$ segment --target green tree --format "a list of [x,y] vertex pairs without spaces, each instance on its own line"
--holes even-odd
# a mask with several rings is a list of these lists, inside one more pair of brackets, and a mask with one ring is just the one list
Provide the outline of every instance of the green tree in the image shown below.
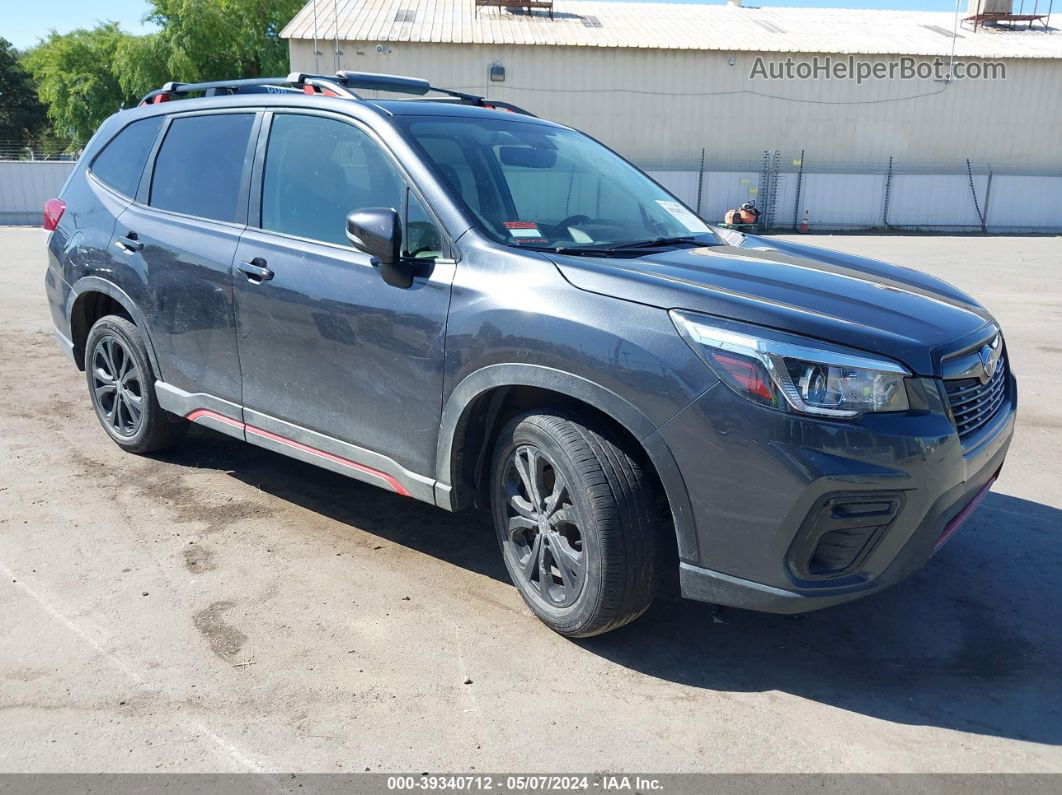
[[187,78],[178,78],[173,75],[168,64],[168,46],[159,33],[138,36],[129,36],[120,41],[116,49],[113,71],[118,80],[120,88],[127,96],[140,97],[170,80]]
[[25,145],[42,133],[48,127],[46,109],[38,98],[36,89],[30,77],[19,62],[17,51],[9,41],[0,36],[0,142]]
[[47,39],[23,56],[23,64],[36,82],[39,97],[47,106],[49,116],[58,134],[72,140],[75,145],[84,145],[103,120],[123,107],[134,103],[137,98],[123,90],[116,75],[115,60],[119,45],[130,36],[121,31],[117,23],[103,23],[91,30],[78,29],[66,34],[51,33]]
[[155,80],[164,72],[165,79],[186,82],[286,74],[289,70],[288,48],[278,33],[304,4],[304,0],[151,0],[153,10],[146,18],[159,26],[159,33],[150,35],[151,43],[125,48],[119,67],[124,85],[142,87],[141,81],[147,76]]
[[40,96],[57,131],[80,145],[85,143],[101,122],[113,112],[136,103],[140,96],[170,80],[186,82],[286,74],[289,70],[287,46],[278,33],[303,5],[303,0],[151,0],[152,11],[145,18],[158,26],[159,31],[137,37],[123,32],[116,23],[104,23],[91,30],[80,29],[64,35],[53,33],[24,57],[23,63],[36,81]]

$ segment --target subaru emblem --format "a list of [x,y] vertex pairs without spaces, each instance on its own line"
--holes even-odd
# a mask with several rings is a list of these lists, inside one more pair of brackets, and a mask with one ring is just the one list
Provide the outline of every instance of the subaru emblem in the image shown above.
[[980,350],[979,355],[983,370],[983,375],[980,380],[986,384],[995,374],[998,364],[1001,351],[999,344],[1000,340],[997,334],[990,344],[987,344]]

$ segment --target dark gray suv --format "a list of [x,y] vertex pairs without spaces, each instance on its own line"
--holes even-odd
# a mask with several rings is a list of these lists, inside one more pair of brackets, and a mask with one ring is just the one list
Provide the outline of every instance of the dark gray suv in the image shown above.
[[[562,635],[587,636],[622,626],[646,610],[664,573],[677,571],[683,596],[774,613],[806,611],[854,599],[895,583],[922,566],[972,511],[999,474],[1015,423],[1016,389],[1000,330],[987,310],[959,290],[911,269],[712,227],[654,181],[590,137],[507,105],[406,78],[348,72],[192,85],[168,84],[102,124],[61,193],[45,207],[49,259],[46,282],[57,338],[85,376],[103,429],[125,450],[142,454],[171,445],[192,422],[448,510],[489,507],[511,578],[536,616]],[[355,92],[367,88],[409,94],[413,99],[365,100]]]

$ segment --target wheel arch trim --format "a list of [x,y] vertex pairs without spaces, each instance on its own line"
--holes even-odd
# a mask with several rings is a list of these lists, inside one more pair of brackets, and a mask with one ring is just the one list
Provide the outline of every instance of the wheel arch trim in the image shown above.
[[643,448],[659,478],[669,503],[677,539],[679,557],[683,560],[697,560],[697,539],[691,504],[685,482],[669,448],[650,419],[622,396],[584,377],[543,365],[505,363],[486,366],[466,376],[450,394],[442,412],[437,446],[435,492],[437,505],[450,510],[456,510],[458,497],[454,490],[458,462],[457,447],[472,407],[480,396],[500,387],[538,387],[562,394],[593,407],[627,430]]
[[[100,293],[109,296],[126,310],[143,336],[152,368],[157,377],[161,377],[159,362],[150,335],[146,317],[135,301],[126,293],[112,282],[97,276],[86,276],[79,279],[72,285],[67,297],[67,304],[64,310],[71,336],[71,341],[76,343],[74,325],[74,314],[80,300],[88,293]],[[84,369],[84,354],[82,350],[80,360],[74,359]],[[74,356],[79,356],[75,344]],[[85,329],[86,335],[89,329]]]

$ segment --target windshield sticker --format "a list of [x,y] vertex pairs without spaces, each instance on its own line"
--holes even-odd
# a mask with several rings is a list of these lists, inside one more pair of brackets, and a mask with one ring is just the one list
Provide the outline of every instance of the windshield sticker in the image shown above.
[[509,231],[510,236],[516,239],[516,242],[544,242],[545,238],[543,238],[536,223],[523,221],[507,221],[503,224]]
[[682,224],[688,231],[695,232],[704,232],[708,231],[708,226],[699,218],[693,213],[677,201],[663,200],[657,200],[657,204],[660,206]]

